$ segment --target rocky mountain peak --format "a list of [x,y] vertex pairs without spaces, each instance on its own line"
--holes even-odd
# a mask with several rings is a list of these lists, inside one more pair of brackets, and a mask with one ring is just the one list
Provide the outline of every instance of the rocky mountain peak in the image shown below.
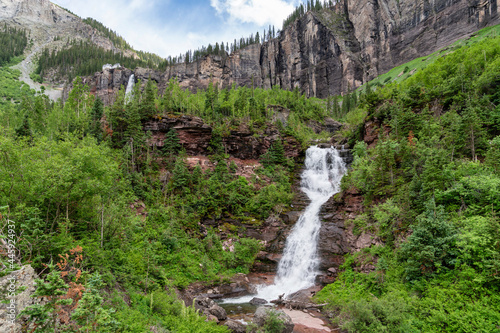
[[4,20],[7,19],[12,19],[20,23],[33,22],[40,24],[52,25],[59,22],[71,22],[77,20],[77,17],[47,0],[0,0],[0,19]]

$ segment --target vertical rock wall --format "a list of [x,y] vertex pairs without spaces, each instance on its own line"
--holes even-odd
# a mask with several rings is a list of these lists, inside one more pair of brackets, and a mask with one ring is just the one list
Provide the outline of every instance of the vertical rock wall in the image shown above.
[[[164,72],[148,72],[159,84],[161,91],[170,78],[177,77],[182,87],[193,91],[206,88],[211,80],[223,87],[232,85],[270,88],[276,85],[289,90],[297,88],[306,95],[324,98],[330,95],[343,93],[355,88],[396,66],[436,51],[461,38],[465,38],[483,27],[500,23],[499,0],[342,0],[332,8],[318,12],[310,12],[291,24],[276,38],[261,44],[254,44],[226,56],[208,56],[193,63],[173,65]],[[115,81],[101,78],[110,75],[106,72],[100,72],[88,81],[99,95],[117,91]],[[144,69],[135,69],[144,73]],[[123,83],[128,79],[122,78]]]

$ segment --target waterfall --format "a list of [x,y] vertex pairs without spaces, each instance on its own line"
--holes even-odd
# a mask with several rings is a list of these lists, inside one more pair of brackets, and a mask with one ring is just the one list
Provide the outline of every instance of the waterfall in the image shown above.
[[135,76],[136,75],[132,74],[131,75],[129,78],[126,89],[125,96],[126,103],[128,103],[132,98],[132,93],[135,82]]
[[320,258],[317,253],[317,247],[321,225],[319,214],[321,207],[329,198],[340,190],[340,181],[346,169],[342,159],[335,148],[322,149],[315,146],[309,148],[306,153],[305,169],[302,174],[301,189],[311,201],[298,220],[287,240],[283,255],[278,267],[277,278],[275,284],[283,293],[287,294],[314,285]]
[[255,296],[270,301],[283,294],[288,295],[299,290],[313,286],[318,272],[319,260],[317,249],[321,224],[319,214],[321,207],[331,196],[340,191],[340,182],[343,175],[346,171],[345,163],[335,148],[324,149],[314,146],[308,149],[306,153],[305,168],[301,176],[301,190],[307,195],[311,202],[306,208],[293,228],[287,239],[282,258],[279,263],[276,279],[273,285],[258,288],[258,295],[244,297],[227,301],[231,303],[240,303],[247,302]]

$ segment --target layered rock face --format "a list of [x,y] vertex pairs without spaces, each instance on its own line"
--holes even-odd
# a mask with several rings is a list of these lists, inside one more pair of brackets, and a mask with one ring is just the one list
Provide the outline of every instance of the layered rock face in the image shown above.
[[[355,88],[394,67],[421,56],[427,55],[457,40],[468,36],[482,27],[500,23],[500,0],[435,0],[430,2],[426,0],[341,0],[332,8],[318,12],[309,12],[282,31],[279,37],[261,44],[251,45],[228,56],[208,56],[194,63],[173,65],[164,72],[149,72],[162,89],[171,77],[176,77],[182,87],[193,91],[206,88],[211,80],[223,87],[234,85],[268,88],[276,85],[289,90],[298,89],[309,96],[324,98],[330,95],[339,94]],[[92,83],[98,94],[111,88],[100,78],[110,73],[96,73]],[[146,71],[139,69],[140,74]]]
[[438,0],[430,2],[423,0],[412,1],[404,0],[345,0],[338,3],[333,9],[315,13],[310,12],[282,32],[280,37],[260,45],[253,45],[237,52],[226,59],[218,57],[208,57],[194,64],[178,65],[170,70],[169,76],[177,76],[183,86],[190,88],[206,87],[211,75],[225,87],[233,83],[250,86],[252,82],[257,86],[265,88],[277,85],[290,90],[298,88],[309,96],[326,97],[330,95],[348,91],[399,65],[421,56],[429,54],[488,25],[500,23],[499,12],[499,0],[478,1],[460,0]]
[[[164,143],[166,133],[171,129],[175,129],[179,138],[181,144],[189,156],[203,155],[208,155],[208,148],[212,139],[212,128],[204,123],[201,118],[189,116],[171,116],[145,122],[142,130],[152,132],[150,144],[161,149]],[[222,144],[225,152],[233,158],[244,160],[258,160],[270,147],[274,141],[281,139],[278,130],[273,126],[268,126],[265,131],[256,136],[253,130],[243,125],[238,128],[231,130],[229,135],[222,138]],[[286,157],[293,158],[298,157],[302,150],[299,142],[294,137],[282,137]]]

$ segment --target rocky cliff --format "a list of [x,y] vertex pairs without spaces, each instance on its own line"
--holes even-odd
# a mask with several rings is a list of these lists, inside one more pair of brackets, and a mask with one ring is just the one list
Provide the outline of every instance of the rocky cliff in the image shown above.
[[188,88],[206,87],[211,75],[224,86],[233,84],[250,86],[253,78],[255,85],[266,88],[276,84],[286,89],[298,88],[309,96],[325,97],[355,88],[394,67],[416,58],[433,52],[471,34],[484,26],[500,23],[499,0],[436,0],[432,1],[422,0],[411,1],[405,0],[342,0],[331,9],[308,13],[283,31],[279,37],[262,44],[252,45],[226,58],[216,57],[208,57],[192,64],[180,64],[169,69],[167,77],[177,76],[182,85]]
[[[0,22],[4,22],[10,25],[23,28],[28,30],[34,43],[33,49],[39,52],[42,48],[57,49],[65,47],[68,39],[75,40],[81,39],[88,40],[108,50],[112,50],[116,52],[122,52],[130,57],[136,54],[129,50],[123,50],[116,48],[112,42],[98,31],[89,25],[83,22],[81,18],[54,4],[47,0],[0,0]],[[38,45],[40,49],[36,49]]]
[[[500,0],[415,0],[341,0],[333,7],[317,12],[309,12],[289,26],[276,38],[261,44],[254,44],[225,57],[217,56],[208,56],[196,62],[177,64],[162,72],[149,72],[162,88],[170,78],[176,77],[184,88],[194,90],[207,87],[211,79],[223,86],[237,85],[256,86],[266,88],[277,85],[290,90],[297,88],[309,96],[326,97],[330,95],[342,93],[357,87],[394,67],[421,56],[427,55],[461,38],[465,38],[484,26],[500,23]],[[112,88],[103,77],[109,77],[110,73],[106,71],[98,74],[88,81],[97,93],[116,91],[116,84]],[[127,78],[121,78],[121,84],[126,84]],[[139,69],[140,74],[146,70]]]

